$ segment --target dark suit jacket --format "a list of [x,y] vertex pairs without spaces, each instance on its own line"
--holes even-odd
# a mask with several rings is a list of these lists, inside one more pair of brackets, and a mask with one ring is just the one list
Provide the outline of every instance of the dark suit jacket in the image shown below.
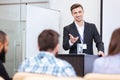
[[[88,44],[87,45],[87,49],[85,49],[84,48],[83,53],[89,54],[93,54],[93,39],[95,41],[97,49],[99,50],[97,51],[103,51],[104,53],[104,45],[100,36],[96,28],[95,24],[85,22],[84,35],[84,43]],[[63,37],[63,49],[65,50],[69,50],[69,53],[72,54],[77,54],[77,43],[81,43],[79,35],[79,33],[76,26],[74,22],[73,23],[65,27],[64,26]],[[76,37],[78,36],[79,38],[76,43],[74,43],[71,47],[69,44],[69,39],[70,39],[68,34],[72,34],[75,38]]]

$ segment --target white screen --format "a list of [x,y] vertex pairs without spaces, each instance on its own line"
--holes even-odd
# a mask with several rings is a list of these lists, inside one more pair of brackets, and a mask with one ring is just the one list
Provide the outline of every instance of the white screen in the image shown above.
[[47,9],[42,8],[33,6],[27,6],[27,21],[26,25],[27,23],[26,32],[26,58],[27,58],[36,54],[39,53],[38,46],[37,42],[38,36],[44,29],[52,29],[58,32],[59,32],[59,11],[58,11]]

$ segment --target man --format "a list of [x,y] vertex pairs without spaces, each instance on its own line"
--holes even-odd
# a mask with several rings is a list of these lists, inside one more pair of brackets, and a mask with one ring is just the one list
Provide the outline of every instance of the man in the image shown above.
[[4,78],[6,80],[10,80],[9,76],[3,64],[5,61],[5,56],[8,50],[8,37],[5,32],[4,32],[0,30],[0,76]]
[[36,73],[49,74],[57,76],[76,76],[76,74],[72,66],[67,62],[63,60],[56,58],[55,56],[58,52],[59,46],[58,41],[58,37],[59,37],[58,33],[52,30],[44,30],[38,37],[38,44],[40,53],[32,57],[25,60],[22,64],[18,70],[18,72],[29,72]]
[[104,49],[104,45],[100,36],[96,28],[95,24],[89,23],[84,21],[83,19],[84,11],[82,5],[77,3],[78,4],[73,4],[71,7],[71,13],[74,19],[74,22],[71,24],[65,27],[64,26],[63,37],[63,46],[64,50],[69,50],[69,53],[72,54],[77,54],[77,46],[78,44],[82,44],[83,53],[90,54],[92,55],[93,53],[93,40],[95,41],[97,49],[98,49],[98,55],[102,55],[103,57],[104,53],[103,55]]

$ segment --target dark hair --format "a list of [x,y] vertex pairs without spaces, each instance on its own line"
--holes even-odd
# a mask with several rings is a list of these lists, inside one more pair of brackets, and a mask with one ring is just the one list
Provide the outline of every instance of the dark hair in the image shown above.
[[81,4],[77,3],[76,3],[72,5],[70,9],[72,13],[72,10],[76,8],[81,7],[83,11],[83,6]]
[[108,55],[112,55],[117,54],[120,52],[120,41],[119,43],[120,39],[120,28],[117,29],[113,32],[109,46],[109,48]]
[[6,40],[6,33],[1,30],[0,31],[0,42],[4,44]]
[[58,41],[59,34],[58,33],[54,31],[49,29],[50,30],[44,30],[38,37],[38,44],[40,48],[38,49],[41,51],[47,51],[49,49],[53,50],[56,46],[57,45],[59,40]]

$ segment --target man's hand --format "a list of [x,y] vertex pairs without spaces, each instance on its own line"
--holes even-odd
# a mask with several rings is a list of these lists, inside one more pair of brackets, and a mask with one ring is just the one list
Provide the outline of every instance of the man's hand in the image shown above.
[[77,41],[79,37],[74,37],[73,35],[69,34],[71,43],[73,43],[73,44]]
[[98,56],[103,57],[106,55],[101,51],[99,51],[98,54]]

